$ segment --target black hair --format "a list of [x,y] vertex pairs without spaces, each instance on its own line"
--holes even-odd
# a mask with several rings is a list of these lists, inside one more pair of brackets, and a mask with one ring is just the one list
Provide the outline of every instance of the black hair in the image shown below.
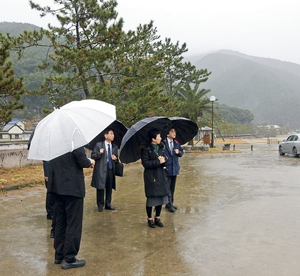
[[152,139],[156,139],[157,135],[162,133],[160,131],[160,130],[156,128],[151,129],[149,132],[148,130],[147,137],[148,137],[150,144],[152,141]]
[[175,127],[172,125],[170,127],[169,125],[168,132],[168,133],[173,129],[176,131]]
[[105,135],[109,133],[109,131],[113,131],[114,133],[113,129],[109,128],[107,128],[103,131],[103,135]]

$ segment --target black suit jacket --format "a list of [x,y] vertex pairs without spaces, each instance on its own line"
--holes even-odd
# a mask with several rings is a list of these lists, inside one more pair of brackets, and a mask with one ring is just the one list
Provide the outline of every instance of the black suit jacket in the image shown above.
[[83,198],[85,197],[85,186],[83,168],[87,168],[91,166],[91,161],[87,158],[83,147],[80,148],[49,161],[48,192],[57,193],[55,194],[73,196]]

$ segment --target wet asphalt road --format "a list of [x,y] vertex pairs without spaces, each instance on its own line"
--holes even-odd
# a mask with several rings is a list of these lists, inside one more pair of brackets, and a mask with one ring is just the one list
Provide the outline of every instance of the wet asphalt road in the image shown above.
[[145,205],[141,165],[126,167],[125,176],[117,179],[117,191],[113,193],[113,201],[116,211],[97,212],[95,201],[95,189],[90,187],[90,178],[86,179],[87,194],[85,204],[82,241],[78,258],[85,258],[87,263],[85,267],[65,271],[53,263],[54,259],[53,240],[49,236],[51,222],[46,220],[45,205],[45,189],[41,187],[28,188],[17,191],[12,191],[0,196],[1,219],[0,232],[0,275],[103,275],[107,276],[124,275],[143,275],[147,276],[164,275],[201,275],[205,276],[266,275],[300,275],[300,184],[300,158],[278,156],[277,145],[254,145],[254,150],[250,152],[250,145],[237,145],[235,149],[243,152],[201,153],[186,153],[181,160],[181,171],[177,181],[175,200],[179,210],[175,213],[170,213],[163,209],[161,217],[166,227],[149,229],[146,222]]

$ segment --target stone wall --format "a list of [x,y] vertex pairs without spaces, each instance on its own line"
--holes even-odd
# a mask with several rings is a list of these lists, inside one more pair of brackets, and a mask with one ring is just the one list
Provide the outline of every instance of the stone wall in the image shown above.
[[26,149],[14,149],[10,150],[0,150],[0,167],[4,168],[8,168],[19,167],[42,163],[42,161],[38,160],[28,160],[27,158],[28,154],[28,150]]

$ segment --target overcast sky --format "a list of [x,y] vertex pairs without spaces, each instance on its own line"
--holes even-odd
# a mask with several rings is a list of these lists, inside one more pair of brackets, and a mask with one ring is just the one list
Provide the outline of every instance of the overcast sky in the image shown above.
[[[172,42],[187,43],[189,51],[187,55],[195,55],[223,49],[231,50],[254,56],[272,58],[300,64],[300,0],[205,0],[118,0],[117,12],[125,21],[125,30],[134,29],[140,24],[145,24],[153,20],[162,39],[166,37],[171,38]],[[37,10],[31,10],[27,0],[1,0],[0,21],[30,23],[46,28],[48,22],[54,23],[53,16],[48,16],[44,19],[40,18]],[[36,0],[37,3],[51,5],[53,0]]]

